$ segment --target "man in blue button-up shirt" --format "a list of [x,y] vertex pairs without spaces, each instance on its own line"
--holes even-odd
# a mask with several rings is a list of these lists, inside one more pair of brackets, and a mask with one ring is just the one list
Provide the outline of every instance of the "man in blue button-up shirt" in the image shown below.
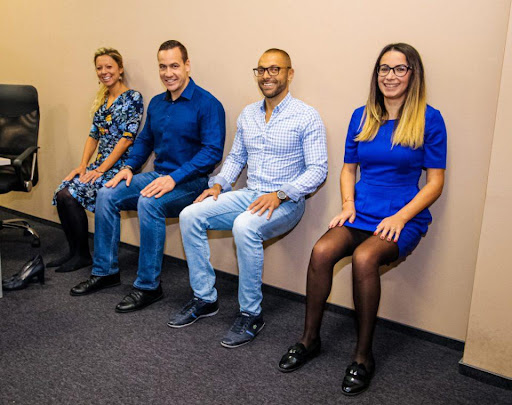
[[[184,209],[180,215],[180,225],[194,297],[179,313],[172,317],[168,325],[172,327],[187,326],[202,317],[214,315],[218,311],[217,294],[215,287],[215,273],[209,261],[210,254],[207,236],[207,229],[232,230],[236,245],[239,271],[239,298],[240,310],[233,325],[221,342],[224,347],[236,347],[251,341],[264,326],[260,305],[262,300],[263,241],[288,232],[298,223],[304,212],[306,195],[315,191],[327,176],[327,158],[325,128],[316,110],[291,96],[288,89],[294,73],[289,55],[282,50],[270,49],[263,54],[254,72],[265,99],[246,107],[238,118],[237,131],[231,152],[227,157],[219,174],[210,180],[210,187],[197,198],[194,204]],[[231,192],[231,187],[246,164],[248,168],[247,187]]]
[[[136,140],[125,166],[98,194],[96,205],[93,272],[89,279],[72,288],[71,295],[85,295],[120,283],[117,253],[120,235],[120,210],[137,210],[140,224],[140,248],[138,272],[133,291],[116,306],[116,312],[128,312],[140,309],[163,297],[160,278],[166,229],[165,222],[166,217],[177,217],[182,209],[189,204],[207,187],[208,175],[222,158],[225,135],[225,114],[221,103],[211,94],[195,84],[189,76],[190,66],[186,48],[177,41],[166,41],[160,47],[158,54],[160,77],[167,91],[154,97],[149,104],[144,128]],[[132,173],[140,169],[153,151],[155,153],[154,170],[136,175]]]

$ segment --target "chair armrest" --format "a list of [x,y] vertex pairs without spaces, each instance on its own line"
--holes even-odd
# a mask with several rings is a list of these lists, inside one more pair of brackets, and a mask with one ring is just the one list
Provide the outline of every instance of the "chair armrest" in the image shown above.
[[21,168],[21,166],[24,160],[35,152],[40,147],[35,146],[31,146],[24,151],[12,161],[12,165],[16,168]]
[[[30,191],[32,188],[32,183],[34,174],[35,164],[36,164],[35,160],[37,157],[37,150],[40,148],[36,146],[31,146],[26,149],[18,156],[12,160],[12,165],[15,169],[15,171],[19,180],[19,184],[23,185],[26,191]],[[23,178],[22,167],[22,163],[29,157],[33,155],[35,153],[34,159],[32,163],[32,167],[29,179]]]

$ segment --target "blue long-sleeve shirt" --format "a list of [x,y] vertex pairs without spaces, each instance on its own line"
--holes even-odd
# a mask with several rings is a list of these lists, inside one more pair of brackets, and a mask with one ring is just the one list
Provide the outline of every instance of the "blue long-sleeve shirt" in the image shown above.
[[197,176],[205,175],[213,171],[215,164],[222,159],[225,137],[225,114],[222,104],[210,93],[200,87],[190,78],[189,83],[179,98],[173,101],[168,91],[153,97],[148,107],[146,121],[143,129],[136,139],[126,164],[137,170],[142,166],[154,150],[155,153],[154,168],[157,173],[171,176],[177,184],[183,183]]
[[247,188],[270,193],[282,189],[290,199],[295,201],[315,191],[327,176],[327,152],[325,127],[317,111],[294,97],[289,93],[274,109],[268,124],[265,120],[265,100],[247,106],[238,118],[236,136],[231,150],[225,161],[219,174],[210,179],[210,186],[216,183],[220,184],[223,191],[230,191],[231,186],[247,163],[248,169]]

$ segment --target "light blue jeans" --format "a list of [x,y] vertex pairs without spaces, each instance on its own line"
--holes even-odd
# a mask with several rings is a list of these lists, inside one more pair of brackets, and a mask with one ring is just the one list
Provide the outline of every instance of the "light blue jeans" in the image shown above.
[[128,188],[125,181],[121,182],[114,188],[101,188],[98,193],[96,202],[95,221],[94,252],[92,275],[103,276],[114,274],[119,271],[118,254],[118,247],[120,239],[120,210],[137,210],[140,224],[140,245],[138,271],[134,286],[143,290],[154,290],[159,286],[166,232],[165,220],[169,217],[177,217],[183,208],[192,203],[195,198],[207,187],[208,176],[203,176],[182,184],[177,185],[173,190],[159,198],[142,196],[139,192],[160,175],[156,172],[148,172],[134,175]]
[[264,257],[263,250],[263,241],[267,240],[285,233],[292,229],[300,220],[304,212],[305,206],[304,197],[297,202],[289,201],[281,204],[273,213],[271,219],[267,220],[268,211],[261,216],[247,211],[248,206],[260,196],[267,193],[245,189],[227,192],[219,195],[217,202],[210,197],[199,203],[193,204],[185,208],[180,215],[180,227],[189,270],[190,282],[195,296],[208,302],[213,302],[217,300],[217,292],[215,288],[215,273],[210,261],[210,251],[207,234],[207,230],[232,230],[236,247],[239,272],[239,282],[238,297],[241,311],[257,316],[261,311],[262,294],[261,289]]

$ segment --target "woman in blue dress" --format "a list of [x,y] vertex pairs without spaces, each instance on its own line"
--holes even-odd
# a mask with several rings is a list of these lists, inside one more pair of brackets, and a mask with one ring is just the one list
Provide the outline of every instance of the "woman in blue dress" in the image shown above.
[[[284,372],[294,371],[320,352],[320,329],[325,303],[330,293],[334,265],[342,258],[352,255],[353,296],[357,323],[357,344],[342,383],[342,394],[356,395],[368,388],[376,365],[372,351],[373,334],[380,298],[380,283],[379,266],[392,262],[411,253],[427,230],[432,218],[427,208],[442,194],[446,161],[446,131],[443,119],[439,111],[426,104],[426,93],[423,65],[419,54],[412,46],[400,43],[386,46],[377,59],[372,77],[369,96],[366,106],[356,109],[351,119],[346,140],[344,164],[340,178],[342,203],[341,212],[330,221],[328,230],[314,246],[308,267],[306,315],[304,332],[299,342],[290,347],[279,363],[279,369]],[[426,169],[426,184],[419,190],[418,183],[422,170]],[[360,168],[360,180],[355,184],[358,164]]]
[[[138,130],[143,114],[143,100],[141,94],[128,88],[123,82],[122,76],[124,71],[122,57],[117,50],[110,48],[99,48],[94,55],[94,61],[100,85],[92,110],[94,114],[92,126],[85,145],[80,165],[71,171],[56,190],[52,203],[57,206],[58,214],[69,245],[69,252],[61,257],[47,264],[47,267],[57,267],[56,272],[67,272],[77,270],[92,263],[88,240],[88,222],[85,210],[94,211],[97,192],[105,183],[115,176],[126,159]],[[88,164],[97,147],[98,151],[95,162]]]

